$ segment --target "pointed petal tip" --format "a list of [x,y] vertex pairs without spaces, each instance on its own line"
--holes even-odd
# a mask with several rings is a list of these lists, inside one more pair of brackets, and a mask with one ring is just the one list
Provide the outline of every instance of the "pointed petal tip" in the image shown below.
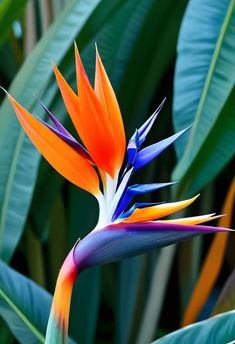
[[102,68],[104,68],[99,52],[98,47],[96,42],[95,44],[96,60],[96,70],[98,67],[101,71]]
[[197,122],[198,121],[195,121],[192,123],[187,127],[181,131],[183,133],[193,127]]
[[54,70],[54,66],[56,66],[56,64],[53,59],[53,58],[50,59],[51,63],[51,64]]
[[75,40],[74,41],[74,46],[75,58],[79,58],[80,61],[80,58],[81,60],[80,55],[79,51],[78,46]]
[[220,218],[225,217],[228,215],[226,214],[218,214],[217,216],[216,213],[213,213],[212,216],[214,216],[214,214],[216,218]]
[[160,111],[164,105],[166,101],[166,97],[164,97],[162,101],[158,107],[155,112],[160,112]]
[[193,201],[197,199],[200,195],[200,193],[199,193],[192,198]]
[[57,66],[53,60],[51,60],[52,65],[54,72],[56,71],[60,71],[59,70]]
[[155,222],[163,223],[167,223],[185,225],[198,225],[207,222],[215,220],[221,217],[220,215],[215,215],[215,213],[210,213],[212,214],[208,214],[202,215],[189,217],[183,218],[170,219],[162,220],[158,220]]

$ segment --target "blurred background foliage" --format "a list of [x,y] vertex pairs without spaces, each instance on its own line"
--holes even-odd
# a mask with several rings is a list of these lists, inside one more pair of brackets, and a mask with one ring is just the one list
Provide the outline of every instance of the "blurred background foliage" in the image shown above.
[[[175,200],[201,192],[200,200],[187,211],[187,215],[215,212],[220,213],[227,193],[230,192],[226,210],[230,215],[233,211],[234,187],[231,183],[234,174],[235,130],[235,23],[234,0],[112,0],[1,0],[0,5],[0,84],[5,88],[32,113],[45,117],[34,96],[39,97],[54,114],[72,131],[73,129],[60,97],[51,66],[51,59],[57,64],[71,85],[75,87],[75,75],[73,41],[77,43],[90,79],[94,76],[95,43],[97,43],[103,61],[120,103],[128,139],[133,132],[156,108],[166,95],[167,101],[150,135],[149,142],[155,142],[195,122],[189,134],[176,143],[175,151],[171,148],[147,169],[136,174],[136,181],[180,181],[171,191],[163,189],[147,197],[146,201]],[[51,297],[45,290],[52,294],[60,265],[77,238],[86,235],[96,223],[98,210],[95,200],[60,177],[41,157],[24,134],[2,92],[0,96],[0,273],[0,343],[43,343]],[[74,292],[70,320],[70,337],[82,344],[99,343],[132,343],[145,344],[180,327],[183,318],[184,324],[208,318],[211,314],[233,309],[235,305],[234,252],[235,236],[205,236],[118,263],[91,269],[80,275]],[[215,275],[202,280],[208,292],[201,301],[198,297],[195,287],[203,294],[199,280],[205,265],[215,269]],[[214,335],[224,320],[231,317],[229,312],[217,325],[211,327]],[[232,215],[224,225],[234,227]],[[177,335],[168,341],[172,343],[180,339]],[[192,310],[190,304],[196,302],[197,310]],[[212,262],[208,257],[211,249]]]

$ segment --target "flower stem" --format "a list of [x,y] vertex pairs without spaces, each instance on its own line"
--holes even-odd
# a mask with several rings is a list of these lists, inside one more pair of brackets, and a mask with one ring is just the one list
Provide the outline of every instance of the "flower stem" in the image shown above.
[[50,314],[47,328],[45,344],[66,344],[68,336],[68,326],[70,306],[73,287],[78,274],[77,268],[74,262],[73,255],[74,247],[68,255],[61,268],[57,281],[53,300]]

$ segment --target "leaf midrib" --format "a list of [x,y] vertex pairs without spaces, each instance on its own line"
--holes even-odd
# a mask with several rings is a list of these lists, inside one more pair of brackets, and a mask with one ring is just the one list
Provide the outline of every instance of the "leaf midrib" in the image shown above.
[[12,309],[21,319],[30,330],[35,336],[42,344],[45,342],[45,339],[43,335],[38,330],[23,313],[14,303],[2,289],[1,287],[0,289],[0,295],[7,303]]
[[[232,16],[235,5],[235,0],[231,0],[226,13],[221,29],[216,45],[210,65],[208,71],[206,79],[200,99],[200,100],[196,113],[195,118],[195,122],[199,123],[201,117],[203,112],[204,105],[206,101],[208,93],[210,87],[214,72],[219,56],[227,29],[231,18]],[[197,129],[197,128],[196,124],[192,129],[191,134],[189,138],[188,143],[185,150],[184,157],[190,154],[192,145],[193,144]],[[198,147],[198,151],[202,145],[204,141],[204,139]],[[212,128],[210,128],[209,132],[210,132]],[[186,170],[188,170],[188,165]]]

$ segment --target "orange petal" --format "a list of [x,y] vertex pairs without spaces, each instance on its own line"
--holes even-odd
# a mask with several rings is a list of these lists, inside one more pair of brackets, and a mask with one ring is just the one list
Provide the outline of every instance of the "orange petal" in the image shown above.
[[[75,46],[76,69],[79,94],[78,101],[78,106],[76,114],[79,118],[79,122],[77,128],[80,136],[97,166],[107,172],[113,177],[117,171],[118,167],[117,164],[116,149],[117,141],[113,133],[110,121],[106,114],[106,112],[91,86],[84,70],[77,48]],[[63,96],[63,88],[59,84],[61,90]],[[67,99],[64,99],[66,104]]]
[[[223,262],[227,244],[228,238],[229,233],[216,233],[212,243],[205,259],[198,279],[194,290],[185,311],[182,322],[182,326],[185,326],[195,321],[200,313],[208,298],[215,284],[222,267]],[[235,199],[235,179],[234,177],[231,184],[224,203],[222,210],[223,213],[227,214],[227,216],[222,217],[219,222],[217,226],[230,228],[231,224]]]
[[139,209],[139,208],[135,209],[133,213],[126,219],[125,218],[125,222],[135,222],[152,221],[171,214],[176,212],[190,205],[199,195],[196,196],[190,199],[178,202],[169,203],[157,205]]
[[49,163],[64,177],[79,187],[95,195],[99,194],[99,179],[94,169],[88,161],[82,157],[72,148],[35,118],[25,109],[11,96],[8,94],[9,99],[23,128],[33,143]]
[[156,222],[168,223],[172,223],[186,225],[195,225],[203,223],[220,218],[222,216],[220,215],[213,216],[213,214],[207,214],[209,215],[204,215],[191,217],[174,219],[170,220],[164,220],[158,221]]
[[121,167],[123,160],[125,152],[126,141],[124,128],[121,114],[119,106],[114,92],[105,70],[98,52],[98,50],[96,47],[96,63],[95,86],[95,92],[102,105],[106,112],[108,118],[110,122],[114,133],[116,146],[116,154],[117,166]]

